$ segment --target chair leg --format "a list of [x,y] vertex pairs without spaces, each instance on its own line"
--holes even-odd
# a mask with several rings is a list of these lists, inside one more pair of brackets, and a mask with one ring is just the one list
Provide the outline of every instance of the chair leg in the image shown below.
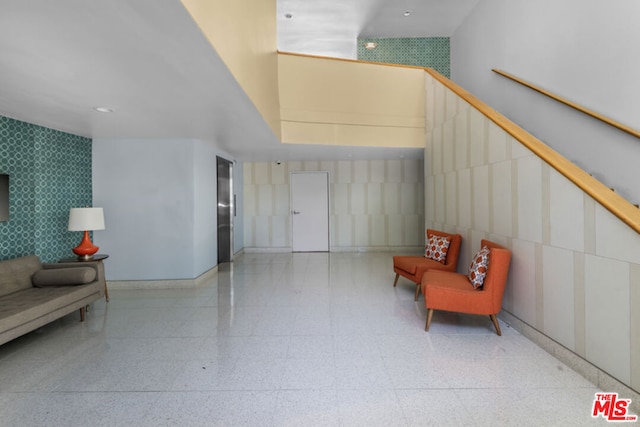
[[421,283],[416,283],[416,285],[415,296],[414,301],[418,301],[418,299],[421,289]]
[[496,315],[492,314],[490,317],[493,323],[496,330],[498,336],[501,336],[501,332],[498,320],[497,319]]
[[85,307],[83,307],[79,309],[80,311],[80,321],[83,322],[84,322],[85,318]]
[[428,309],[427,313],[427,317],[426,322],[425,331],[429,332],[429,329],[433,314],[434,309]]
[[396,274],[395,281],[394,279],[393,287],[396,287],[399,277],[399,274]]

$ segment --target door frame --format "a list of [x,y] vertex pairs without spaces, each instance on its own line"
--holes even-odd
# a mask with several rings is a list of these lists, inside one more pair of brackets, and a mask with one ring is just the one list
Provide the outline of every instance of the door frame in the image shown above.
[[[293,174],[325,174],[326,178],[327,192],[326,210],[327,218],[327,252],[331,252],[331,201],[330,188],[331,190],[330,171],[318,170],[316,171],[293,171],[289,173],[290,191],[290,206],[291,208],[289,213],[290,221],[290,244],[292,252],[301,252],[299,251],[294,251],[293,213]],[[325,251],[317,251],[321,253]]]
[[[224,262],[233,262],[234,254],[234,218],[235,204],[233,186],[233,162],[220,156],[216,156],[216,214],[217,236],[217,264]],[[224,248],[229,250],[228,257],[223,256],[227,254],[221,254],[221,247],[223,246],[221,240],[221,229],[220,218],[222,210],[228,210],[229,218],[229,246]],[[229,200],[221,200],[220,196],[221,178],[220,163],[226,163],[228,168],[228,182]]]

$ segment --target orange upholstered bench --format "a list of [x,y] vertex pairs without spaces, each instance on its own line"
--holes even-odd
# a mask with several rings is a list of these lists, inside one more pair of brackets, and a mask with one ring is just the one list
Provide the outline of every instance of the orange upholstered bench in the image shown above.
[[[456,271],[459,253],[462,239],[461,235],[442,232],[436,230],[426,229],[427,245],[425,249],[425,256],[393,256],[394,271],[396,275],[393,285],[395,288],[401,275],[416,284],[415,295],[415,300],[417,300],[419,295],[421,279],[425,271],[429,270]],[[448,248],[443,252],[437,248],[430,247],[430,243],[432,239],[436,241],[443,239],[449,240]]]

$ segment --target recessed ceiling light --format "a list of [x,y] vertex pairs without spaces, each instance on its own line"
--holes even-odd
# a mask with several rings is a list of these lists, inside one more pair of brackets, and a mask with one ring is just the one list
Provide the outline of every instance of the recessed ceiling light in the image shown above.
[[94,107],[94,111],[95,110],[102,113],[111,113],[115,111],[111,108],[107,107],[100,106],[102,107]]
[[375,42],[366,42],[364,45],[365,48],[369,50],[375,49],[377,47],[377,43]]
[[403,15],[406,17],[410,16],[412,12],[411,10],[406,10]]
[[291,13],[287,13],[284,15],[286,19],[290,19],[294,16]]

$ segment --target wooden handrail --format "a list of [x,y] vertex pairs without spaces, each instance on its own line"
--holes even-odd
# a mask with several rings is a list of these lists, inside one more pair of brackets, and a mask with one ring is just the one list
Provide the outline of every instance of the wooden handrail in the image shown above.
[[520,84],[546,96],[579,111],[618,129],[632,135],[637,138],[640,138],[640,131],[634,129],[630,127],[605,116],[595,112],[587,108],[542,88],[506,72],[498,69],[492,69],[492,71],[500,75]]
[[640,210],[624,198],[544,143],[458,85],[432,68],[346,59],[282,52],[277,52],[280,54],[319,59],[402,67],[407,68],[421,68],[446,87],[459,96],[552,167],[576,185],[622,221],[638,233],[640,233]]
[[463,99],[500,127],[568,179],[634,230],[640,234],[640,210],[624,198],[619,195],[547,145],[495,110],[452,81],[431,68],[425,68],[426,72]]

